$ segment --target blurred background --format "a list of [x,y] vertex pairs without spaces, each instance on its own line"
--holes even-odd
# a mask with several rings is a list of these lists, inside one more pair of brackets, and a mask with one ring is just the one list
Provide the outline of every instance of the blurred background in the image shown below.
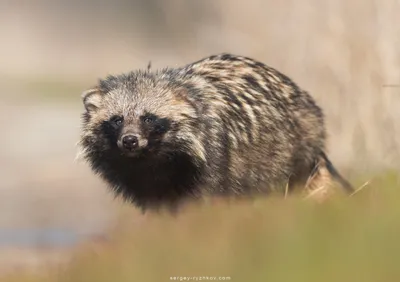
[[0,130],[2,134],[0,147],[0,272],[27,266],[35,267],[66,259],[65,251],[85,238],[101,238],[116,222],[122,203],[111,195],[101,181],[92,174],[85,163],[74,162],[80,126],[80,115],[83,109],[80,97],[81,92],[95,84],[99,77],[146,67],[150,60],[153,68],[180,66],[219,52],[229,52],[254,58],[285,73],[315,97],[326,113],[329,136],[328,148],[332,159],[345,176],[350,177],[400,169],[400,2],[396,0],[316,0],[188,1],[181,0],[93,1],[14,1],[0,0]]

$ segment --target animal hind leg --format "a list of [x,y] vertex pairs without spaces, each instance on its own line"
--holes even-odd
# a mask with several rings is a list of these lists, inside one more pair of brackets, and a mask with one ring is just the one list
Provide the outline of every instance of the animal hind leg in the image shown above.
[[348,194],[352,193],[354,190],[350,183],[342,177],[325,154],[326,153],[321,153],[320,157],[307,181],[305,186],[307,197],[315,199],[318,201],[322,201],[326,199],[334,193],[336,185],[334,184],[339,184],[344,191]]

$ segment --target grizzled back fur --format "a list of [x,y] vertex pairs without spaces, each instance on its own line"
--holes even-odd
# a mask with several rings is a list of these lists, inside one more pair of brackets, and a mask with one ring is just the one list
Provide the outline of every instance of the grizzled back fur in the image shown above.
[[153,72],[149,69],[108,77],[99,81],[97,86],[83,93],[82,97],[86,110],[83,116],[83,128],[79,144],[85,157],[94,171],[107,181],[117,194],[122,195],[141,208],[156,208],[163,204],[174,205],[185,199],[201,197],[207,195],[247,195],[257,193],[268,193],[274,188],[289,184],[289,188],[304,185],[322,159],[333,180],[337,180],[347,189],[351,190],[351,186],[338,174],[325,155],[325,129],[323,113],[309,94],[300,88],[289,78],[276,70],[250,58],[228,54],[221,54],[206,58],[180,68],[169,68]]

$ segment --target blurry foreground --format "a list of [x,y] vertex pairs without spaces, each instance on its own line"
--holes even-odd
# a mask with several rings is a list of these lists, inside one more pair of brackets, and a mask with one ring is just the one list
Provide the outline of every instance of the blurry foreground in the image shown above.
[[397,202],[400,195],[400,178],[394,174],[389,173],[371,180],[371,183],[350,198],[332,199],[324,205],[320,205],[294,197],[283,199],[258,199],[253,202],[220,203],[208,206],[190,206],[181,214],[175,218],[163,214],[158,216],[150,215],[145,220],[134,222],[134,210],[128,207],[122,210],[120,224],[112,231],[108,240],[84,244],[74,249],[71,263],[60,267],[49,267],[33,274],[28,271],[5,277],[6,281],[75,281],[173,281],[174,277],[209,277],[205,281],[215,277],[232,281],[367,281],[398,281],[400,274],[398,263],[400,259],[400,247],[398,240],[400,233],[400,207]]

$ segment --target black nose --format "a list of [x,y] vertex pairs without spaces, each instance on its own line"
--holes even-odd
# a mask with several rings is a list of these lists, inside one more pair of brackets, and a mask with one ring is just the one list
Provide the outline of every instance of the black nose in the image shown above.
[[123,147],[130,150],[135,149],[138,145],[138,138],[136,136],[132,135],[127,135],[122,138]]

